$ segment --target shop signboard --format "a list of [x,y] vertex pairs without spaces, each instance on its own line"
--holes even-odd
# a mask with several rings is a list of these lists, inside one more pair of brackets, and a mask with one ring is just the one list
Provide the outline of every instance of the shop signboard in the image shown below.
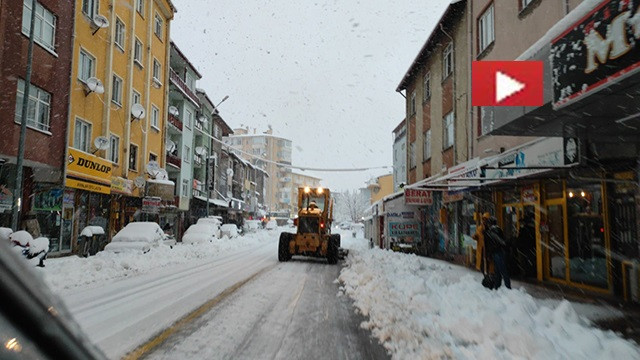
[[568,167],[578,163],[578,156],[573,157],[575,163],[567,163],[564,149],[565,143],[564,139],[559,137],[549,137],[522,148],[508,153],[488,164],[491,168],[485,169],[485,177],[488,179],[496,179],[527,176],[545,172],[557,167]]
[[128,196],[133,196],[134,184],[133,180],[126,179],[121,177],[111,177],[111,193],[120,194]]
[[62,207],[63,193],[64,193],[63,189],[49,189],[43,191],[37,192],[34,197],[34,204],[33,209],[37,211],[61,211]]
[[418,241],[421,237],[421,232],[420,223],[416,221],[410,222],[389,222],[388,229],[390,238],[400,238],[404,240],[403,242],[414,242]]
[[160,210],[161,204],[161,199],[157,197],[146,197],[142,199],[142,211],[143,213],[154,214],[158,214]]
[[606,87],[612,83],[636,73],[640,67],[640,52],[635,49],[640,39],[640,22],[638,21],[640,6],[640,2],[625,0],[605,0],[588,14],[569,26],[562,34],[552,40],[551,45],[553,96],[553,107],[557,109]]
[[442,195],[442,201],[445,205],[446,204],[464,200],[464,192],[462,191],[444,191]]
[[13,201],[13,192],[4,185],[0,185],[0,212],[8,212],[12,211]]
[[111,194],[112,163],[107,160],[69,147],[66,181],[66,186],[83,190],[107,194]]
[[404,193],[405,205],[426,205],[428,206],[433,204],[433,196],[432,191],[419,189],[415,189],[405,188]]

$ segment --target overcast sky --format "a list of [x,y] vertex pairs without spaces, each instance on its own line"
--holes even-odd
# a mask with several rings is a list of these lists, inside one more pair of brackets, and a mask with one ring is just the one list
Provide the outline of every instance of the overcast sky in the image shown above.
[[214,103],[228,94],[230,98],[220,106],[220,113],[231,127],[249,126],[263,132],[271,124],[275,135],[293,140],[293,164],[307,167],[338,168],[390,166],[388,170],[383,169],[354,173],[308,173],[324,179],[324,185],[336,190],[360,188],[372,176],[391,172],[392,158],[392,131],[404,116],[404,98],[394,91],[450,0],[430,0],[419,2],[404,0],[378,0],[348,1],[328,0],[306,1],[276,0],[173,0],[178,12],[172,24],[171,37],[203,76],[197,87],[205,89]]

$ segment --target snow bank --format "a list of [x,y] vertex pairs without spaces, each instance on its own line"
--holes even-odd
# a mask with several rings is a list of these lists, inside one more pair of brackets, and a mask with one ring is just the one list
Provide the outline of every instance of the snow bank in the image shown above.
[[108,280],[134,276],[150,272],[159,268],[213,258],[238,249],[270,242],[278,242],[278,235],[260,231],[249,236],[239,237],[231,241],[224,237],[213,242],[185,245],[179,244],[171,249],[165,246],[151,248],[149,252],[145,254],[141,252],[124,252],[120,253],[102,252],[88,258],[76,257],[77,256],[47,259],[46,267],[40,270],[49,286],[55,291],[104,282]]
[[640,347],[611,332],[593,328],[587,319],[578,314],[571,303],[562,300],[557,306],[545,306],[521,289],[509,290],[503,287],[496,291],[486,290],[480,283],[481,275],[440,261],[376,249],[352,249],[339,279],[342,284],[341,291],[353,298],[357,310],[370,319],[360,326],[370,329],[395,359],[510,359],[515,358],[538,359],[640,359]]
[[42,252],[48,252],[49,250],[49,246],[50,242],[48,238],[44,237],[39,237],[29,242],[29,253],[30,255],[34,255],[38,254]]
[[224,224],[221,226],[221,230],[222,236],[227,236],[231,238],[237,237],[238,235],[238,230],[237,225],[233,224]]

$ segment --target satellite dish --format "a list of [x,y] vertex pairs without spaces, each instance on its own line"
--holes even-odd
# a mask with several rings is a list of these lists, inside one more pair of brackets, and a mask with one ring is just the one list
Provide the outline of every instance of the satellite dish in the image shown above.
[[207,151],[207,149],[203,147],[196,147],[195,149],[195,153],[200,156],[202,156],[206,155]]
[[103,83],[97,78],[93,77],[86,79],[86,87],[88,90],[86,94],[88,95],[89,93],[94,92],[98,94],[103,94],[105,90],[104,87]]
[[228,177],[232,177],[234,174],[234,173],[233,169],[229,168],[226,171]]
[[149,161],[146,166],[146,169],[149,174],[154,177],[157,176],[158,173],[160,169],[158,162],[154,161]]
[[158,170],[155,178],[158,180],[168,180],[168,174],[166,170],[162,168],[158,169]]
[[98,28],[106,28],[109,26],[109,22],[107,18],[105,16],[101,15],[95,15],[92,20],[93,20],[93,25],[97,27]]
[[133,105],[131,109],[131,113],[134,119],[139,120],[144,119],[146,114],[144,107],[140,104],[137,103]]
[[145,180],[144,177],[140,176],[134,179],[134,185],[138,188],[143,188],[145,184]]
[[176,145],[172,140],[168,139],[166,141],[166,148],[167,152],[171,153],[172,152],[176,149]]
[[94,141],[94,146],[99,150],[106,150],[109,146],[109,140],[107,137],[103,136],[98,136],[100,137],[96,137]]
[[171,115],[175,116],[179,116],[180,113],[178,108],[175,106],[170,106],[168,110]]

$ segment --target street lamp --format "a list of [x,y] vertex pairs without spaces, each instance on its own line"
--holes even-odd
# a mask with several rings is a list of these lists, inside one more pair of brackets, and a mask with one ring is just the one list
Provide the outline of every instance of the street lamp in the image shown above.
[[229,98],[229,95],[225,95],[227,96],[224,96],[222,100],[216,105],[214,107],[213,114],[217,114],[218,113],[218,109],[217,111],[218,106],[222,104],[224,102]]

